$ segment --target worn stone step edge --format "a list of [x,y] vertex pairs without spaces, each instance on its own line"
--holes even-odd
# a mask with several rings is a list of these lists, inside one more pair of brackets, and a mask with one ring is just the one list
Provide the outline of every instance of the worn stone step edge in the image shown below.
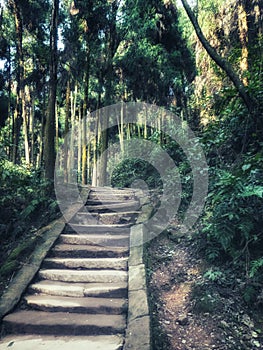
[[78,283],[118,283],[127,281],[128,275],[126,271],[106,270],[80,270],[50,269],[43,269],[38,272],[38,277],[41,279],[45,279],[55,281],[67,282]]
[[99,205],[104,203],[106,205],[116,205],[123,204],[125,205],[123,206],[128,205],[129,207],[130,203],[138,202],[133,199],[135,198],[129,198],[121,197],[115,198],[117,197],[96,196],[92,197],[94,198],[90,198],[90,196],[85,204],[85,208],[87,206],[95,205]]
[[28,295],[24,297],[25,302],[27,306],[33,309],[47,312],[64,312],[75,313],[98,314],[121,314],[126,312],[128,304],[127,299],[122,298],[112,298],[78,297],[71,297],[51,296],[43,294],[36,295]]
[[17,311],[4,317],[3,322],[4,330],[8,333],[19,333],[17,334],[30,333],[60,335],[92,335],[115,334],[124,333],[126,326],[126,318],[122,315],[102,315],[104,314],[96,315],[92,314],[68,313],[59,312],[53,313],[38,311]]
[[98,204],[89,204],[89,201],[88,203],[85,207],[88,212],[92,212],[100,210],[100,209],[104,210],[104,209],[108,210],[112,210],[117,209],[115,210],[119,213],[122,211],[127,211],[127,208],[130,208],[134,209],[139,207],[139,203],[136,201],[130,201],[130,203],[123,202],[119,203],[112,203],[114,204],[108,203],[102,203],[98,202]]
[[139,214],[140,213],[138,210],[130,211],[123,211],[117,212],[119,211],[107,212],[96,213],[92,212],[92,213],[86,211],[85,207],[77,213],[76,214],[74,218],[75,220],[79,218],[81,218],[84,220],[87,216],[87,219],[93,219],[98,221],[107,218],[114,216],[112,217],[118,217],[121,221],[122,219],[124,220],[133,219],[134,216]]
[[127,256],[129,250],[128,247],[106,247],[102,245],[83,245],[57,244],[51,249],[49,253],[49,257],[69,257],[73,258],[74,257],[79,258],[83,257],[84,258],[96,258],[94,257],[103,258],[112,258],[123,257]]
[[113,335],[91,336],[62,336],[58,338],[57,336],[46,335],[16,335],[12,336],[10,335],[2,339],[0,343],[0,350],[12,349],[13,350],[81,350],[123,350],[123,335]]
[[62,250],[69,251],[88,251],[95,252],[104,251],[119,252],[123,252],[127,251],[127,248],[125,247],[107,247],[97,244],[98,245],[92,244],[69,244],[57,243],[52,249],[52,251],[64,251]]
[[70,223],[66,223],[63,233],[83,233],[81,234],[90,233],[102,233],[106,234],[108,233],[112,234],[129,233],[130,231],[131,224],[130,223],[126,224],[118,224],[112,225],[98,224],[94,225],[92,224],[86,225],[82,225],[71,222]]
[[59,238],[58,242],[62,244],[91,245],[100,245],[108,247],[109,246],[121,247],[122,246],[128,246],[129,242],[129,234],[123,235],[95,234],[85,234],[87,235],[79,234],[61,234]]
[[113,215],[127,216],[132,215],[130,216],[136,215],[140,213],[140,211],[136,210],[138,211],[133,211],[121,212],[105,213],[100,213],[99,216],[105,217]]
[[97,186],[92,186],[88,189],[90,189],[90,193],[98,192],[113,193],[126,193],[133,194],[133,196],[135,192],[134,189],[124,188],[116,188],[104,186],[103,187]]
[[57,296],[82,297],[94,297],[127,298],[128,288],[127,282],[117,283],[74,283],[60,282],[45,280],[41,280],[43,281],[36,282],[30,285],[28,289],[28,293],[40,293]]
[[54,268],[77,269],[101,269],[127,270],[128,264],[128,258],[79,258],[81,259],[73,258],[47,258],[43,261],[42,268]]

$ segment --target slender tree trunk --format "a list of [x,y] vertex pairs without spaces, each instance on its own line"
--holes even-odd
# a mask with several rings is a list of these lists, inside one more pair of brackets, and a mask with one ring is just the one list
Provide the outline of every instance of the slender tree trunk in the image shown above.
[[85,25],[86,47],[86,65],[84,83],[84,93],[83,114],[83,122],[82,126],[83,128],[82,133],[83,131],[82,146],[82,184],[87,184],[87,124],[88,108],[89,90],[90,68],[90,36],[88,32],[89,31],[87,21],[85,21]]
[[71,129],[70,138],[69,157],[69,171],[70,169],[69,178],[69,182],[73,183],[76,179],[75,178],[74,170],[75,164],[75,142],[74,144],[75,139],[75,135],[74,130],[75,126],[76,114],[76,109],[77,89],[77,85],[75,85],[75,93],[71,92]]
[[[82,172],[81,174],[82,166],[82,131],[80,127],[80,130],[78,132],[78,182],[81,182],[82,178]],[[78,124],[81,125],[82,116],[82,112],[83,110],[82,106],[79,106],[79,115]]]
[[244,0],[240,0],[238,6],[238,21],[239,35],[242,49],[240,63],[240,69],[241,71],[243,84],[246,86],[248,85],[248,78],[245,74],[247,73],[249,69],[248,60],[248,53],[249,55],[248,46],[248,26],[247,15],[245,7]]
[[25,157],[25,161],[28,166],[30,163],[30,153],[29,144],[28,125],[28,118],[26,108],[25,93],[25,89],[22,89],[21,93],[22,105],[22,109],[23,125],[24,141]]
[[147,118],[148,116],[147,109],[146,107],[146,112],[144,114],[144,138],[146,141],[148,136],[147,127]]
[[51,23],[50,34],[50,71],[49,94],[49,100],[47,116],[45,128],[44,149],[44,163],[45,175],[46,179],[53,180],[54,178],[55,154],[55,130],[56,108],[57,81],[57,71],[58,57],[57,52],[58,30],[58,22],[59,4],[59,0],[53,0],[52,9]]
[[123,155],[124,153],[124,116],[125,110],[124,112],[125,106],[125,105],[123,102],[121,106],[121,111],[120,120],[118,120],[118,126],[119,138],[121,154]]
[[97,103],[97,107],[95,125],[94,136],[92,144],[93,144],[93,154],[92,175],[92,186],[98,186],[98,180],[99,166],[97,162],[99,157],[99,151],[98,146],[100,143],[101,138],[100,129],[101,124],[100,117],[100,109],[102,104],[101,101],[101,96],[103,89],[103,77],[101,73],[100,72],[99,79],[99,90]]
[[131,125],[129,122],[127,125],[127,140],[130,140],[131,138]]
[[103,116],[104,116],[103,120],[101,120],[101,157],[100,162],[99,181],[99,186],[105,186],[107,181],[107,159],[108,139],[108,133],[109,115],[108,110],[106,110]]
[[[105,77],[105,102],[106,106],[112,105],[113,98],[112,100],[113,92],[113,58],[118,47],[118,40],[116,26],[116,18],[119,4],[116,0],[111,3],[111,11],[109,15],[109,28],[107,45],[107,49],[106,58],[107,56],[106,65],[106,69],[107,73]],[[108,130],[109,120],[110,116],[107,111],[104,115],[104,120],[102,121],[101,146],[101,161],[99,177],[99,182],[100,186],[104,186],[107,181],[107,164],[108,160],[107,157],[108,141],[109,139],[108,134]]]
[[[68,74],[66,93],[66,99],[65,104],[66,102],[65,124],[65,128],[64,137],[66,137],[69,131],[69,123],[71,115],[71,95],[70,78],[70,74]],[[64,181],[67,182],[69,181],[69,176],[68,172],[69,166],[69,155],[68,138],[66,143],[65,141],[64,160]]]
[[13,10],[15,20],[16,42],[17,69],[16,79],[17,83],[16,100],[16,104],[15,111],[13,117],[13,127],[12,136],[13,134],[12,141],[13,146],[12,155],[12,160],[14,163],[18,163],[18,153],[19,147],[20,133],[22,122],[22,101],[24,85],[24,70],[23,47],[23,20],[21,10],[17,1],[13,0],[9,0],[9,4]]
[[100,76],[100,86],[98,98],[96,115],[94,135],[93,142],[93,156],[92,175],[92,185],[97,187],[98,183],[98,162],[97,164],[99,149],[98,151],[98,146],[100,142],[100,115],[101,101],[102,83],[102,79]]
[[9,143],[10,145],[8,151],[8,157],[11,162],[12,158],[12,146],[13,136],[12,132],[13,126],[12,119],[13,121],[13,115],[11,109],[11,78],[12,80],[11,73],[11,49],[9,44],[8,49],[8,113],[9,131]]
[[194,14],[186,0],[181,0],[187,14],[194,27],[196,34],[198,38],[209,55],[220,68],[225,72],[236,88],[240,96],[244,102],[250,113],[255,110],[255,105],[256,101],[249,95],[244,84],[240,79],[236,72],[234,70],[230,63],[225,59],[219,55],[206,39],[202,31]]
[[93,159],[92,176],[92,186],[97,186],[97,144],[96,139],[94,136],[93,143],[93,152],[94,150]]
[[29,120],[29,133],[31,142],[30,143],[30,161],[33,166],[37,165],[36,164],[35,157],[35,101],[34,92],[31,90],[29,90],[30,105]]

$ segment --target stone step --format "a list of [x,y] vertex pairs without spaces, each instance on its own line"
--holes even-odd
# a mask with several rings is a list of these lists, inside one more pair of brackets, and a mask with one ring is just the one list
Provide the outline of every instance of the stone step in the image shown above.
[[124,204],[128,204],[132,202],[134,202],[134,198],[125,199],[124,197],[120,197],[110,196],[109,197],[103,196],[98,195],[98,196],[89,197],[85,205],[85,207],[88,205],[96,205],[104,203],[105,205]]
[[71,221],[71,223],[85,225],[91,225],[98,224],[96,225],[105,224],[122,224],[134,222],[136,215],[137,212],[124,213],[124,214],[115,212],[95,214],[96,218],[97,219],[94,218],[90,219],[90,215],[85,212],[78,212]]
[[38,272],[38,277],[41,279],[64,282],[83,283],[115,283],[126,282],[128,276],[126,271],[106,270],[98,271],[100,270],[73,270],[69,269],[65,270],[57,269],[43,269]]
[[121,188],[103,187],[91,187],[90,190],[89,194],[98,193],[114,194],[116,195],[117,194],[134,195],[135,191],[133,189],[125,188],[126,189]]
[[43,295],[27,295],[25,299],[27,306],[41,311],[56,312],[83,313],[90,314],[121,314],[127,311],[127,300],[125,299],[113,298],[115,299],[103,298],[98,298],[92,297],[88,298],[82,297],[63,297]]
[[127,256],[129,249],[126,247],[106,247],[94,245],[85,245],[63,244],[57,244],[51,249],[49,257],[75,258],[114,258],[123,257]]
[[64,244],[68,244],[89,245],[97,245],[111,247],[109,246],[118,247],[128,247],[129,243],[129,236],[128,234],[124,235],[116,235],[90,234],[86,235],[76,234],[61,234],[59,238],[59,243]]
[[126,193],[128,194],[122,193],[118,193],[120,192],[115,193],[101,192],[97,192],[91,191],[89,194],[88,201],[96,200],[100,200],[105,201],[103,200],[110,201],[114,201],[118,202],[119,201],[134,200],[134,194],[132,193]]
[[83,208],[77,213],[76,214],[74,218],[75,221],[80,220],[84,220],[91,221],[90,218],[92,215],[92,219],[97,221],[98,222],[102,221],[106,219],[111,219],[117,221],[114,224],[118,223],[117,220],[127,221],[133,219],[134,219],[135,216],[139,214],[139,211],[123,211],[117,212],[119,211],[100,213],[91,213],[87,212],[85,208]]
[[41,335],[9,335],[2,340],[0,344],[0,350],[5,350],[9,349],[16,350],[80,350],[119,350],[123,349],[123,337],[120,335],[89,336],[62,336],[60,337],[48,335],[49,336]]
[[109,211],[115,211],[119,213],[120,212],[126,212],[129,210],[134,210],[136,211],[139,207],[139,202],[137,201],[131,201],[127,202],[117,203],[111,204],[110,203],[108,204],[104,203],[104,204],[91,205],[88,203],[89,204],[85,206],[88,212],[99,212],[104,211],[102,212]]
[[127,282],[117,283],[71,283],[61,282],[46,280],[42,280],[29,286],[29,293],[38,293],[51,295],[56,296],[82,297],[89,297],[122,298],[127,298],[127,290],[128,286]]
[[124,333],[126,326],[126,321],[124,315],[99,315],[89,314],[71,313],[57,312],[53,313],[38,311],[17,311],[6,316],[3,320],[4,329],[9,333],[16,333],[21,334],[30,333],[60,335],[75,335],[73,336],[82,335],[108,335]]
[[113,225],[97,224],[83,225],[71,223],[70,224],[66,224],[63,233],[81,233],[85,234],[89,233],[98,234],[96,233],[111,234],[129,234],[130,230],[131,224],[117,224]]
[[61,258],[48,258],[44,260],[42,267],[44,268],[63,269],[63,268],[68,269],[87,269],[100,270],[108,269],[119,270],[127,270],[128,266],[128,258],[83,258],[79,259]]
[[117,213],[119,212],[107,213],[101,213],[100,212],[99,217],[108,217],[116,215],[120,216],[121,218],[125,218],[127,215],[127,217],[136,215],[140,214],[140,211],[126,211],[128,212],[123,212]]

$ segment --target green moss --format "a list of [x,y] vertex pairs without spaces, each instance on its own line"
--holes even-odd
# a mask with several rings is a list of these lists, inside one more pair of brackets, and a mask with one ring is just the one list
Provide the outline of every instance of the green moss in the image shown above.
[[10,260],[12,261],[7,261],[0,269],[0,279],[9,275],[18,267],[18,261],[16,260]]
[[6,277],[11,274],[19,267],[20,263],[26,260],[30,254],[34,249],[36,245],[38,237],[29,237],[28,239],[20,243],[11,253],[8,257],[6,261],[0,269],[0,279],[4,277]]

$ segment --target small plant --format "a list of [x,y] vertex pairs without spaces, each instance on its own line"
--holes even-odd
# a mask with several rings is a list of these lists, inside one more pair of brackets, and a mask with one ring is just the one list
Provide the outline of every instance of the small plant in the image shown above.
[[208,281],[217,282],[224,281],[225,279],[225,274],[221,271],[216,269],[210,268],[209,270],[205,272],[204,277],[204,278],[210,280]]
[[252,278],[254,278],[260,271],[262,274],[263,262],[263,257],[260,258],[256,260],[253,260],[250,265],[249,277]]

